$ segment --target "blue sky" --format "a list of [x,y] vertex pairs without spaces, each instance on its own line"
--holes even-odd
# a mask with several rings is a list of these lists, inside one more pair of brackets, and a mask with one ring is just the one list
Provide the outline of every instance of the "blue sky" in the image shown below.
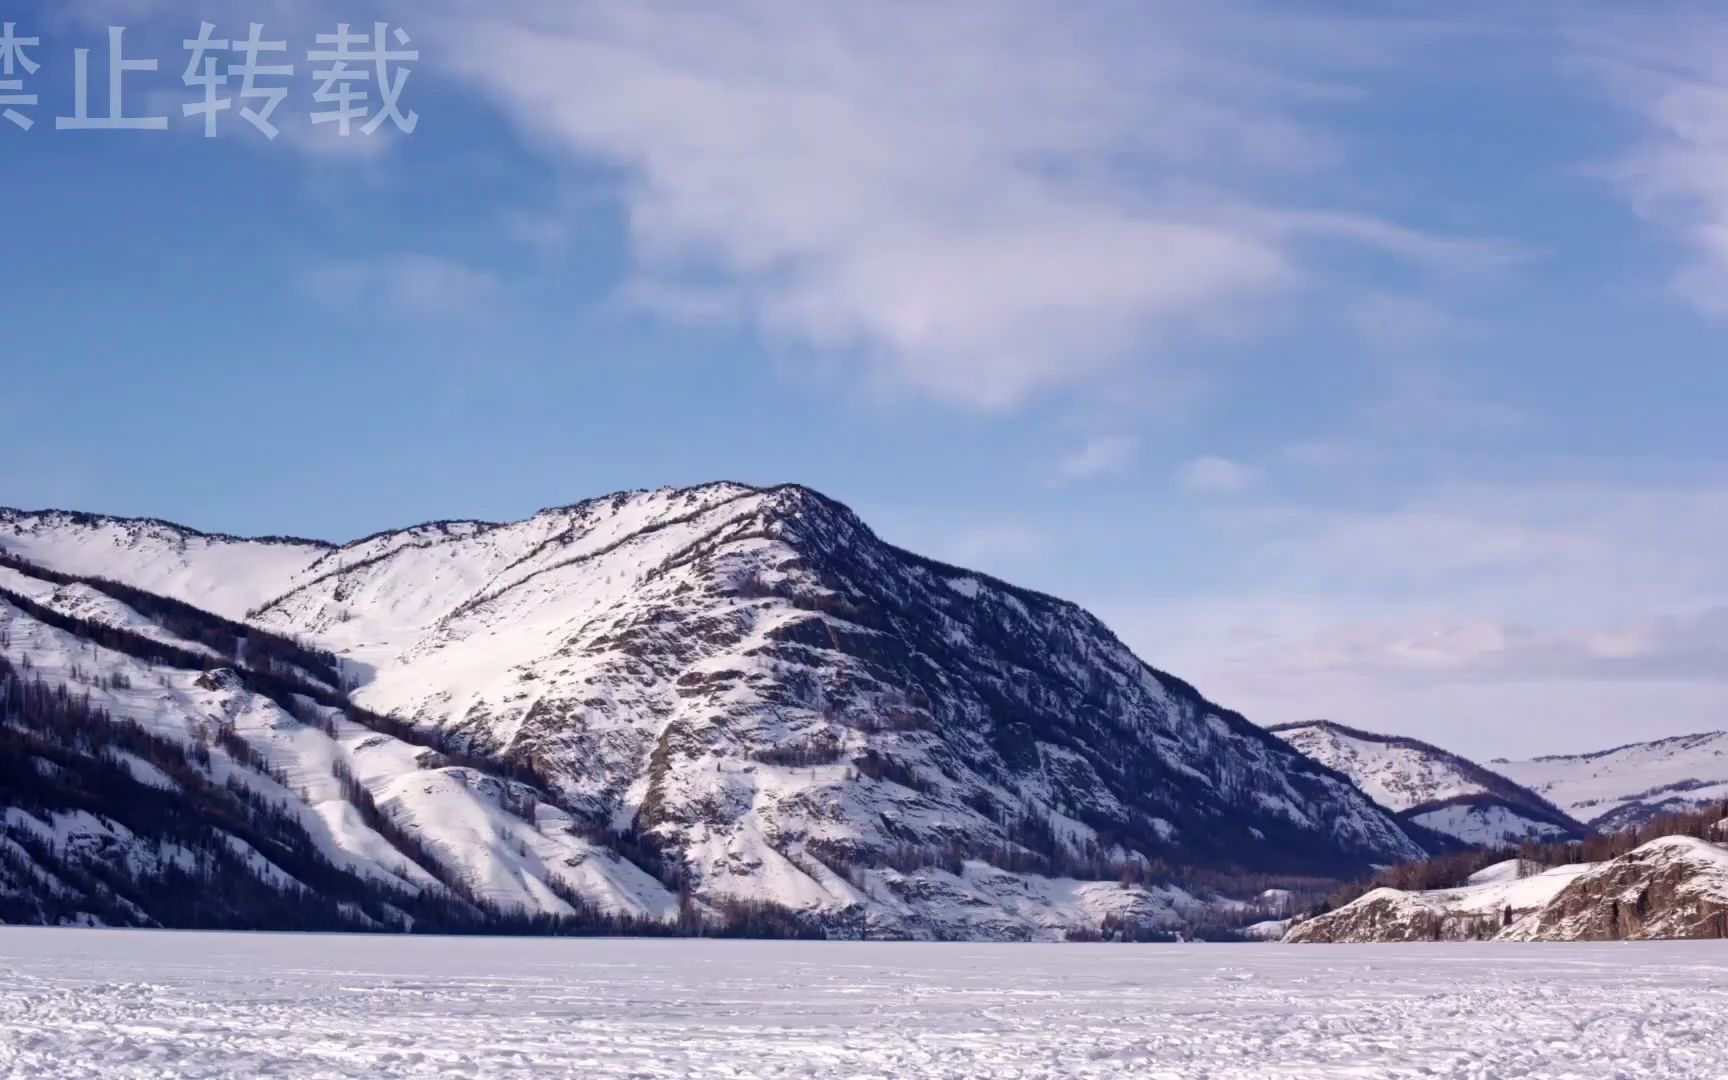
[[[65,0],[6,9],[22,34],[39,36],[32,131],[0,122],[5,217],[0,304],[8,430],[0,465],[0,503],[163,516],[207,529],[345,538],[438,516],[506,519],[609,490],[721,479],[804,482],[851,503],[889,539],[1082,601],[1148,657],[1265,723],[1320,716],[1428,737],[1473,754],[1573,750],[1722,725],[1728,662],[1728,436],[1728,17],[1699,4],[1481,6],[1378,5],[938,0],[685,2]],[[127,76],[128,112],[179,114],[186,39],[205,18],[235,37],[258,18],[298,64],[274,143],[225,113],[218,139],[176,114],[166,132],[58,131],[51,118],[72,112],[72,48],[89,47],[101,106],[109,24],[162,70]],[[402,98],[418,129],[342,139],[309,124],[313,35],[377,17],[405,28],[421,52]]]

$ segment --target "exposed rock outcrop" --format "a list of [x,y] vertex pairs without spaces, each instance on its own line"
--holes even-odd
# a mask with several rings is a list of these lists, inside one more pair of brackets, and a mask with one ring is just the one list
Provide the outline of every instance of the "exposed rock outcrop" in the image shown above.
[[1462,940],[1539,941],[1591,941],[1728,938],[1728,847],[1684,835],[1655,839],[1622,856],[1599,864],[1557,868],[1529,877],[1505,881],[1485,871],[1480,883],[1456,889],[1412,892],[1379,888],[1334,911],[1296,923],[1284,938],[1287,943],[1351,943]]
[[1390,888],[1378,888],[1335,912],[1296,923],[1284,937],[1285,943],[1329,943],[1408,942],[1479,939],[1484,920],[1480,917],[1451,912],[1442,904],[1424,895]]
[[1579,941],[1728,938],[1728,848],[1691,837],[1674,836],[1652,841],[1577,878],[1541,910],[1523,918],[1499,936],[1504,940],[1550,940]]

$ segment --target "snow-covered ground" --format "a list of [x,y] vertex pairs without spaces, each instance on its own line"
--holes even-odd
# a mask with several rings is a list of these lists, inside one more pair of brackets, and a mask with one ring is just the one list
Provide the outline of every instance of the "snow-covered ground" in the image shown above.
[[1018,1078],[1113,1077],[1254,1080],[1333,1077],[1712,1078],[1728,1075],[1728,944],[1694,942],[1634,945],[1212,946],[952,945],[280,936],[0,928],[0,1074],[19,1077],[313,1076]]

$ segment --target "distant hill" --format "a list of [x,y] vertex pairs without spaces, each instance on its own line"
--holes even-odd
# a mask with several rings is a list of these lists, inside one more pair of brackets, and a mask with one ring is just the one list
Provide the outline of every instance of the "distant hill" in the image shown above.
[[1590,830],[1535,793],[1505,777],[1460,756],[1412,738],[1376,734],[1325,721],[1280,725],[1270,730],[1308,756],[1348,776],[1366,794],[1407,822],[1448,835],[1472,847],[1503,847],[1531,840],[1550,840],[1584,837]]
[[1495,767],[1600,831],[1620,831],[1637,828],[1662,815],[1689,812],[1728,798],[1728,732],[1718,731],[1631,744],[1589,754],[1550,756],[1521,761],[1494,760]]

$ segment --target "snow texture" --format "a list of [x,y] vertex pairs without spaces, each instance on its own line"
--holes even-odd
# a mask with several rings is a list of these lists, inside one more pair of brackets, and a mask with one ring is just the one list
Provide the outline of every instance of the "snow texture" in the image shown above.
[[1527,840],[1548,841],[1566,838],[1565,829],[1551,823],[1533,820],[1511,807],[1500,804],[1477,805],[1466,803],[1453,803],[1409,814],[1408,820],[1425,827],[1457,838],[1473,846],[1484,847],[1511,847]]
[[[66,574],[113,578],[337,653],[356,704],[413,722],[486,759],[534,763],[557,796],[523,811],[507,784],[469,769],[430,767],[416,748],[338,721],[334,738],[244,691],[212,690],[76,640],[0,603],[0,617],[39,675],[75,684],[74,667],[125,676],[134,690],[95,690],[96,704],[174,739],[220,717],[306,794],[310,825],[336,857],[394,875],[397,857],[352,822],[330,773],[346,765],[393,822],[413,832],[481,898],[498,906],[557,913],[567,909],[547,878],[606,911],[667,918],[676,901],[665,887],[604,847],[607,834],[632,830],[674,861],[699,900],[769,902],[831,924],[868,917],[874,930],[905,936],[1056,939],[1112,921],[1157,928],[1177,925],[1196,899],[1178,888],[1123,885],[1153,862],[1307,875],[1351,872],[1427,854],[1394,818],[1341,779],[1137,657],[1078,606],[890,547],[842,505],[801,487],[756,488],[721,483],[686,489],[628,492],[552,509],[516,523],[437,522],[342,544],[213,536],[154,521],[0,510],[0,550]],[[162,637],[100,591],[28,580],[28,569],[7,579],[35,603]]]
[[0,1075],[12,1077],[386,1077],[778,1078],[1136,1078],[1140,1080],[1299,1080],[1449,1078],[1717,1080],[1728,1073],[1728,945],[1698,942],[1617,946],[1341,946],[1322,951],[1289,947],[831,944],[686,941],[422,939],[19,929],[0,930]]
[[1467,759],[1417,740],[1362,731],[1325,720],[1276,726],[1270,730],[1305,755],[1349,777],[1369,797],[1407,821],[1479,847],[1514,846],[1526,840],[1550,841],[1580,836],[1584,830],[1535,793]]
[[[197,672],[152,666],[41,623],[0,599],[0,629],[12,660],[27,661],[32,675],[70,687],[116,717],[136,721],[152,734],[186,745],[208,740],[208,731],[223,726],[248,744],[281,779],[248,770],[219,754],[219,779],[231,778],[297,811],[308,833],[332,863],[365,877],[416,891],[434,884],[427,873],[361,820],[332,772],[339,763],[350,770],[387,816],[411,831],[478,895],[501,909],[567,913],[572,909],[545,883],[552,879],[608,913],[667,918],[676,910],[676,898],[646,873],[573,833],[569,816],[555,806],[523,798],[520,789],[467,768],[434,766],[425,750],[331,715],[328,730],[301,722],[271,700]],[[106,824],[86,815],[53,823],[50,841],[101,852],[131,847]],[[0,814],[0,824],[29,825],[26,815],[13,809]],[[127,762],[135,775],[151,768],[143,762]],[[79,671],[100,673],[104,682],[75,676]],[[192,648],[160,632],[155,636]]]
[[1589,754],[1541,757],[1525,761],[1496,760],[1493,764],[1501,772],[1552,801],[1571,814],[1603,831],[1634,830],[1661,814],[1691,812],[1728,799],[1728,732],[1713,732],[1634,744]]
[[1477,871],[1463,887],[1412,892],[1380,887],[1329,913],[1294,924],[1285,939],[1289,943],[1320,943],[1435,940],[1578,941],[1728,938],[1728,847],[1692,837],[1670,836],[1656,839],[1610,861],[1546,868],[1512,859]]
[[1591,863],[1545,869],[1527,865],[1528,876],[1520,877],[1520,861],[1510,860],[1481,870],[1463,887],[1411,892],[1388,887],[1374,889],[1348,904],[1320,917],[1294,922],[1284,940],[1291,943],[1349,943],[1480,940],[1494,937],[1505,929],[1508,908],[1514,919],[1543,909],[1580,876],[1592,869]]

